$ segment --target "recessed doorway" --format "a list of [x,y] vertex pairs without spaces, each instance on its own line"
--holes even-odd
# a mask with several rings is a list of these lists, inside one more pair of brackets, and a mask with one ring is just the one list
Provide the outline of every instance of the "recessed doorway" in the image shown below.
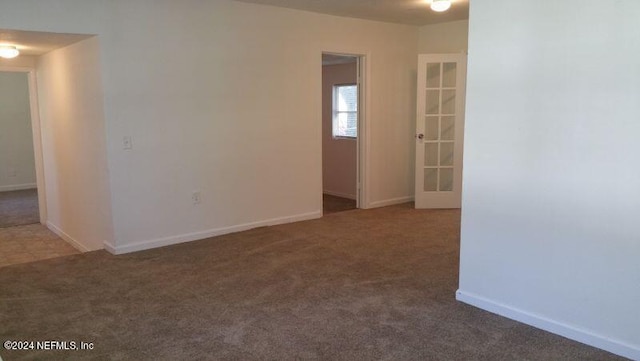
[[[79,57],[68,56],[74,44],[93,39],[94,35],[48,33],[19,30],[0,29],[0,43],[9,45],[19,50],[19,56],[9,59],[0,59],[0,73],[20,79],[20,83],[9,82],[7,77],[0,78],[0,86],[10,84],[9,88],[0,92],[0,107],[4,109],[21,109],[1,116],[3,125],[19,122],[22,127],[17,129],[14,124],[0,130],[0,155],[10,155],[8,163],[0,159],[0,196],[0,268],[8,266],[75,254],[85,250],[72,241],[68,228],[58,222],[61,218],[78,224],[77,219],[82,217],[82,211],[71,212],[72,208],[61,202],[68,202],[78,189],[74,181],[81,175],[68,166],[75,164],[75,155],[83,152],[63,152],[65,146],[79,144],[70,134],[78,134],[70,121],[74,109],[83,105],[80,101],[73,104],[69,87],[74,84],[72,76]],[[57,119],[52,116],[52,103],[63,115]],[[63,185],[69,185],[74,192],[59,193]],[[76,51],[77,54],[89,56],[98,53]],[[71,175],[66,177],[58,169],[65,169]],[[44,125],[39,121],[44,113]],[[29,156],[24,156],[24,150],[29,150]],[[83,92],[92,89],[84,86]],[[56,218],[51,219],[52,209]],[[18,120],[17,113],[23,114]],[[87,118],[93,117],[81,113]],[[26,157],[33,161],[26,162]]]
[[355,55],[351,55],[331,53],[322,53],[322,153],[323,215],[359,208],[361,191],[360,170],[360,149],[362,129],[362,90],[361,73],[363,62],[362,57]]
[[29,74],[25,72],[18,72],[0,71],[0,228],[31,224],[40,222],[36,173],[36,165],[32,126],[29,81]]

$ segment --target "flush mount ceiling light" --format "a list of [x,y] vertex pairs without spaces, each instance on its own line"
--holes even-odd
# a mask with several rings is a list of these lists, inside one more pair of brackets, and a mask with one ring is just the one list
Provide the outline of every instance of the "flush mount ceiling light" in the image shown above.
[[18,56],[19,54],[19,50],[14,46],[4,45],[0,45],[0,57],[8,59],[14,58]]
[[451,7],[451,1],[449,0],[433,0],[430,6],[433,11],[439,12],[443,12],[447,10]]

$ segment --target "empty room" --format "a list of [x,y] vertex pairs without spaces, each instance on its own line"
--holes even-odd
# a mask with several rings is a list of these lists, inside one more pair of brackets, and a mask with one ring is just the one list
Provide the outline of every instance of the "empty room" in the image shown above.
[[[35,191],[36,224],[0,227],[0,359],[5,360],[451,360],[640,360],[640,227],[639,160],[640,4],[636,0],[543,2],[527,0],[241,0],[0,0],[0,74],[19,74],[31,122],[18,130],[0,117],[0,160],[9,159],[6,143],[32,151],[28,172],[14,163],[0,163],[0,180]],[[347,153],[328,154],[332,142],[349,151],[347,167],[338,169],[326,164],[329,159],[347,160]],[[19,104],[2,90],[4,111]],[[350,206],[327,212],[330,197]],[[350,76],[337,79],[337,71],[345,68]],[[47,252],[27,249],[31,242]]]

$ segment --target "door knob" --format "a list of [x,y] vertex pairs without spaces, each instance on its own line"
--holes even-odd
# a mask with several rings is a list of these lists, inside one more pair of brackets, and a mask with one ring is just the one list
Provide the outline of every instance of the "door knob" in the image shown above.
[[416,138],[419,140],[423,140],[424,138],[424,134],[420,133],[418,134],[416,134]]

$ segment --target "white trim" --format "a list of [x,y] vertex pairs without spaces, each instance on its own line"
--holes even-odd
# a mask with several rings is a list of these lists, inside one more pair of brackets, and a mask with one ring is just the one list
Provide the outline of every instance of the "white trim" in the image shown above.
[[388,206],[405,203],[410,202],[414,200],[414,196],[407,196],[405,197],[401,197],[395,198],[379,201],[375,201],[370,203],[368,208],[375,208]]
[[591,346],[605,350],[618,355],[636,360],[640,360],[640,345],[632,345],[568,324],[560,322],[497,302],[472,293],[466,292],[459,289],[456,293],[457,300],[482,309],[538,328]]
[[58,227],[51,222],[47,220],[46,225],[51,231],[70,244],[75,248],[82,252],[88,252],[91,250],[89,249],[67,234]]
[[44,163],[44,159],[42,133],[42,128],[39,109],[39,103],[36,72],[33,68],[29,73],[29,85],[30,105],[33,141],[36,176],[39,206],[40,223],[45,224],[48,218],[46,196],[46,189]]
[[22,184],[10,185],[0,186],[0,192],[10,191],[23,190],[32,189],[36,189],[38,184],[34,183],[24,183],[26,184]]
[[323,194],[325,194],[338,197],[345,198],[353,200],[356,200],[357,198],[355,194],[349,194],[338,192],[327,190],[323,190]]
[[226,234],[243,231],[259,227],[276,225],[314,219],[322,217],[322,210],[296,215],[276,218],[226,227],[216,228],[198,232],[188,233],[169,237],[137,242],[121,246],[117,246],[105,241],[104,244],[105,249],[111,253],[117,255],[171,245],[209,238]]
[[371,179],[370,166],[372,163],[370,157],[370,143],[371,135],[369,127],[369,114],[371,114],[370,88],[371,68],[368,64],[371,60],[371,53],[364,53],[358,57],[358,69],[359,101],[359,116],[357,146],[358,151],[357,158],[357,192],[356,207],[365,209],[370,207],[369,180]]

